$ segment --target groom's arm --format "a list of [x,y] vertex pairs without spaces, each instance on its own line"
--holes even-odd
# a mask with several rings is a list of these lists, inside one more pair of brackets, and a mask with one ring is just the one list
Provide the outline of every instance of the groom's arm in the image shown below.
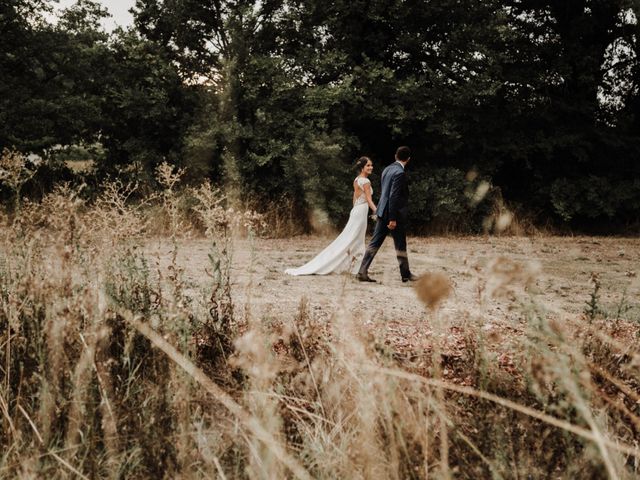
[[404,172],[402,172],[397,175],[393,177],[389,197],[389,221],[394,223],[397,221],[398,213],[400,206],[400,201],[404,187],[405,187],[406,179]]

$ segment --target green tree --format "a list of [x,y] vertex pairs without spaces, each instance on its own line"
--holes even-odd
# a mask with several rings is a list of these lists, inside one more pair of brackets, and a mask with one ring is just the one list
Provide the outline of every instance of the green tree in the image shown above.
[[340,223],[349,211],[351,161],[363,153],[372,157],[377,171],[390,162],[398,144],[409,144],[414,151],[415,203],[412,212],[415,224],[446,214],[451,218],[482,215],[485,207],[464,205],[465,173],[472,168],[498,188],[508,203],[566,222],[632,219],[637,213],[638,187],[630,179],[638,176],[640,97],[638,6],[635,0],[514,0],[506,2],[461,0],[362,0],[326,2],[315,0],[137,0],[134,29],[107,35],[98,25],[105,12],[94,1],[82,0],[66,12],[57,26],[46,23],[41,14],[47,3],[31,0],[9,0],[0,7],[3,37],[0,88],[0,145],[38,151],[60,144],[101,142],[106,148],[105,171],[133,165],[136,172],[150,172],[160,160],[184,164],[195,177],[206,175],[226,184],[237,199],[254,195],[271,201],[289,195],[302,207]]
[[127,167],[146,180],[151,181],[155,167],[164,161],[176,164],[181,163],[184,138],[195,107],[195,93],[185,85],[171,61],[155,43],[144,40],[133,30],[119,30],[113,35],[109,47],[109,70],[105,72],[102,109],[99,128],[100,140],[106,149],[107,157],[102,169],[106,171]]
[[[323,90],[309,84],[292,58],[285,56],[279,26],[287,7],[283,1],[187,2],[139,0],[136,7],[136,25],[146,38],[157,43],[177,65],[185,81],[198,84],[202,100],[201,119],[191,131],[187,156],[195,158],[195,169],[223,178],[230,191],[240,198],[245,191],[271,200],[287,193],[309,208],[325,211],[334,207],[334,195],[324,189],[318,178],[330,178],[343,171],[350,158],[342,147],[349,140],[340,131],[332,128],[326,120],[330,106],[342,102],[338,94],[324,95]],[[347,190],[343,187],[337,194],[344,200],[348,198]]]
[[[506,195],[547,211],[555,211],[566,220],[575,216],[589,219],[614,216],[626,209],[621,204],[611,203],[604,196],[600,202],[591,202],[590,212],[578,206],[570,213],[572,205],[565,203],[559,208],[558,194],[567,184],[578,196],[591,197],[597,192],[610,198],[618,197],[615,191],[617,183],[639,173],[636,161],[640,131],[630,129],[622,111],[612,108],[605,100],[608,86],[606,81],[607,75],[615,75],[618,84],[631,84],[630,68],[621,68],[616,59],[610,60],[612,50],[622,43],[635,42],[630,12],[638,8],[633,1],[545,1],[531,0],[511,3],[511,26],[519,33],[518,52],[530,52],[520,58],[512,54],[514,69],[527,75],[531,96],[531,103],[512,118],[522,134],[522,157],[506,155],[496,180],[503,185]],[[637,63],[637,59],[623,58],[621,65]],[[604,182],[590,182],[589,179],[603,178]],[[602,189],[605,184],[611,185],[611,190]],[[624,101],[634,103],[630,97]]]
[[41,15],[46,5],[42,2],[19,2],[11,0],[8,5],[3,4],[2,24],[3,36],[1,61],[3,74],[0,81],[0,147],[15,147],[23,151],[41,152],[54,146],[94,140],[97,134],[102,100],[102,87],[105,70],[109,68],[107,35],[97,28],[99,21],[106,13],[98,4],[84,0],[65,11],[57,25],[47,23]]

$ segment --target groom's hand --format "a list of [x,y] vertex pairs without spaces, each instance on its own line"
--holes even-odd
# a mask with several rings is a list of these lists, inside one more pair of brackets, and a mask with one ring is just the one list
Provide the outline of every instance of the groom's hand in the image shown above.
[[388,229],[393,230],[396,228],[396,221],[392,220],[393,221],[389,221],[388,225]]

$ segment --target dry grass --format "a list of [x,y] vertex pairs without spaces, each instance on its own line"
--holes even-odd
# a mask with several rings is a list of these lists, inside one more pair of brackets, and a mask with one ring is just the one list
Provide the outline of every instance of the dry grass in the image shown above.
[[[263,219],[253,213],[231,209],[220,192],[205,184],[189,193],[191,205],[185,215],[178,189],[181,174],[164,165],[158,173],[165,190],[151,202],[155,208],[128,201],[134,186],[109,184],[97,202],[88,206],[75,191],[62,187],[39,203],[24,202],[18,215],[3,214],[0,232],[0,478],[396,478],[633,478],[638,476],[640,451],[640,353],[637,346],[638,324],[629,295],[609,304],[600,290],[591,296],[591,304],[560,318],[545,309],[539,282],[548,282],[537,263],[499,254],[469,264],[457,255],[458,270],[447,274],[433,271],[417,283],[420,317],[402,319],[398,309],[363,305],[354,309],[353,286],[348,276],[307,280],[307,298],[294,298],[295,310],[261,309],[259,293],[270,275],[284,282],[277,271],[257,275],[263,253],[253,235]],[[382,275],[383,284],[367,293],[388,303],[388,289],[399,289],[416,299],[414,292]],[[162,224],[164,257],[149,254],[150,225]],[[203,253],[185,249],[185,233],[198,227],[204,232]],[[182,258],[203,257],[195,282]],[[241,283],[234,277],[234,255],[245,255]],[[495,314],[499,306],[519,320],[509,323]],[[319,299],[331,294],[336,308],[319,308]],[[589,298],[591,285],[586,281],[583,297]],[[413,252],[417,265],[424,254]],[[321,288],[327,280],[334,290]]]

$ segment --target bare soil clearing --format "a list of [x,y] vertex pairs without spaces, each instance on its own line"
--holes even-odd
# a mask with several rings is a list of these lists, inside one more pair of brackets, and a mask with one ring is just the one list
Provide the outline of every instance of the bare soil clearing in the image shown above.
[[[602,308],[614,310],[625,293],[626,318],[640,320],[640,238],[562,237],[425,237],[408,239],[410,265],[414,273],[441,272],[449,276],[455,292],[442,306],[439,313],[452,328],[471,315],[481,315],[490,329],[492,324],[515,328],[524,321],[524,305],[538,305],[547,314],[560,320],[581,315],[593,289],[591,273],[598,273],[601,284],[599,303]],[[429,333],[429,313],[418,299],[411,284],[401,282],[391,238],[387,240],[374,260],[370,273],[379,283],[359,283],[351,274],[292,277],[284,274],[285,268],[301,266],[331,241],[330,237],[302,236],[288,239],[272,239],[238,240],[234,242],[231,274],[236,312],[247,312],[259,318],[287,320],[295,315],[303,298],[307,299],[312,315],[319,319],[328,319],[338,310],[351,312],[354,320],[365,328],[375,326],[396,337],[393,343],[413,344]],[[210,243],[203,239],[183,240],[179,247],[178,261],[195,301],[206,301],[207,295]],[[145,248],[161,272],[169,264],[171,248],[166,240],[149,240]],[[511,269],[521,267],[523,271],[513,277]]]

